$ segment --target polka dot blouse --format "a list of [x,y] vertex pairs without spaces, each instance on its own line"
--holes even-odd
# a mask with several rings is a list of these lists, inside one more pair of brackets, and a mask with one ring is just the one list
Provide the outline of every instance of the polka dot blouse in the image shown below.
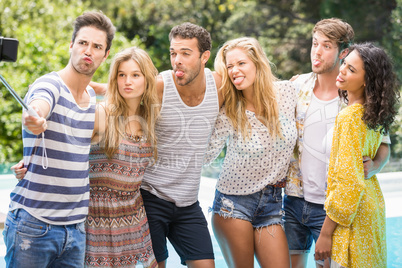
[[259,121],[254,112],[246,110],[247,117],[252,128],[251,137],[244,140],[240,132],[236,132],[231,124],[225,112],[225,107],[222,107],[215,124],[215,127],[210,139],[209,146],[205,158],[204,163],[211,163],[219,154],[226,143],[227,147],[226,154],[216,188],[221,192],[225,194],[240,195],[248,195],[259,191],[268,185],[273,185],[284,180],[289,166],[290,158],[294,148],[297,136],[297,132],[295,122],[296,90],[291,82],[287,81],[275,82],[282,135],[283,137],[278,136],[274,139],[269,133],[268,128]]

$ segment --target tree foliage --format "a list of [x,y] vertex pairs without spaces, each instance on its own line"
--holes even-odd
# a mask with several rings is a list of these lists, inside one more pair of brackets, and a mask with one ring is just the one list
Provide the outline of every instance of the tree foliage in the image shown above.
[[[402,44],[401,40],[402,32],[402,0],[397,0],[397,4],[396,8],[392,11],[390,25],[385,31],[386,33],[383,38],[382,42],[383,46],[387,49],[388,53],[393,57],[393,61],[396,68],[400,83],[402,80]],[[401,165],[402,153],[402,106],[400,103],[399,112],[396,117],[396,121],[392,127],[390,133],[392,145],[391,148],[392,156],[397,160],[398,158]],[[392,169],[392,171],[399,170],[402,168],[397,166]]]
[[[355,30],[355,42],[371,41],[385,48],[389,54],[393,56],[398,77],[402,79],[402,67],[401,18],[402,0],[373,0],[369,2],[362,0],[351,1],[347,0],[283,0],[279,1],[271,0],[251,0],[247,1],[233,0],[190,0],[178,2],[171,0],[156,0],[151,2],[142,0],[133,1],[129,0],[122,0],[118,2],[100,1],[91,1],[91,6],[110,11],[109,15],[113,16],[119,30],[129,38],[138,37],[143,43],[160,71],[170,68],[168,53],[169,46],[168,33],[173,26],[186,21],[201,25],[211,33],[213,44],[211,59],[208,63],[208,67],[213,68],[213,60],[218,49],[226,40],[242,36],[252,36],[258,39],[262,45],[268,57],[275,66],[276,75],[280,78],[287,79],[298,73],[311,72],[311,67],[309,54],[311,43],[311,31],[315,23],[322,18],[339,17],[350,23]],[[392,144],[392,156],[397,157],[402,157],[401,116],[399,116],[391,134]]]
[[[68,61],[68,42],[65,42],[68,37],[69,27],[75,17],[88,7],[79,2],[74,8],[64,4],[64,1],[52,1],[48,0],[38,1],[10,0],[1,0],[0,4],[4,10],[0,13],[0,32],[2,36],[15,38],[19,40],[18,60],[14,63],[4,62],[0,62],[0,69],[1,73],[12,87],[15,89],[20,96],[24,96],[29,86],[38,77],[48,72],[61,69],[64,64]],[[2,100],[0,103],[0,162],[20,160],[22,153],[21,130],[21,108],[2,84],[1,87]]]
[[[35,79],[48,72],[59,70],[65,66],[69,57],[68,47],[71,37],[73,20],[85,10],[100,10],[110,17],[117,28],[118,32],[112,45],[111,56],[125,47],[136,45],[147,50],[159,71],[170,69],[168,33],[173,26],[188,21],[205,27],[211,34],[213,42],[212,54],[207,66],[213,69],[213,60],[219,47],[227,40],[241,36],[253,36],[260,41],[268,57],[276,65],[275,72],[279,78],[287,79],[295,74],[312,71],[309,56],[311,41],[311,29],[319,19],[331,17],[339,17],[350,23],[355,29],[357,42],[364,41],[372,41],[384,47],[393,57],[399,78],[402,78],[401,30],[402,0],[371,0],[368,4],[367,0],[283,0],[279,1],[271,0],[184,0],[179,2],[172,0],[120,0],[114,1],[96,0],[0,0],[0,35],[17,38],[20,42],[18,61],[14,63],[0,62],[0,71],[22,97],[25,93],[28,87]],[[20,160],[22,151],[20,118],[21,109],[4,88],[0,86],[2,97],[0,104],[0,162]],[[399,125],[395,125],[391,136],[393,143],[392,151],[394,156],[402,156],[401,139],[401,118],[398,117]],[[94,74],[94,81],[106,82],[108,71],[112,56]]]
[[[49,72],[61,70],[69,61],[69,46],[72,34],[72,24],[75,18],[87,10],[91,9],[88,4],[82,1],[42,0],[38,1],[16,0],[0,0],[0,5],[3,9],[0,13],[0,36],[19,39],[18,58],[15,63],[7,62],[0,62],[0,73],[22,98],[26,93],[29,86],[39,77]],[[21,159],[22,155],[21,124],[21,107],[1,83],[0,88],[0,107],[0,163],[17,161]],[[134,44],[135,40],[129,42],[123,35],[117,34],[115,43],[122,48]],[[105,65],[96,72],[95,78],[106,83],[108,70]],[[119,48],[110,53],[114,54]]]

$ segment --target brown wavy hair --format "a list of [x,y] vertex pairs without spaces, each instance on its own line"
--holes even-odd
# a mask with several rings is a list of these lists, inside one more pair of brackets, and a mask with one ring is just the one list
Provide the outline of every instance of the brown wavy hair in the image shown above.
[[[364,113],[362,119],[369,128],[379,131],[384,134],[387,134],[391,125],[394,121],[398,110],[397,105],[398,105],[400,96],[399,89],[400,84],[394,71],[392,61],[383,49],[375,46],[371,43],[353,44],[349,49],[349,53],[355,50],[362,60],[365,73],[364,79],[365,83],[364,98]],[[348,103],[347,91],[339,90],[339,95]]]
[[324,19],[316,23],[312,31],[312,33],[318,32],[323,34],[331,40],[336,42],[339,47],[339,52],[340,52],[349,47],[353,43],[354,35],[354,31],[352,27],[346,22],[340,19],[336,18],[331,18],[327,19]]

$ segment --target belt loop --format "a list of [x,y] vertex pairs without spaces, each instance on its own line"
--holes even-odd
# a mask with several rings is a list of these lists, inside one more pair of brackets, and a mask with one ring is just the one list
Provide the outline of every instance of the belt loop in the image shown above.
[[18,208],[13,211],[11,212],[14,214],[14,218],[17,219],[20,209]]

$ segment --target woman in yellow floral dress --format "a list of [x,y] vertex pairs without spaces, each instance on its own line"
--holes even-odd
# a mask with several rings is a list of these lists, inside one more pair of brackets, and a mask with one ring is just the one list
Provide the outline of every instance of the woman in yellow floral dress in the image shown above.
[[331,267],[386,267],[387,263],[386,256],[385,210],[384,200],[376,175],[365,181],[363,166],[363,154],[373,158],[381,142],[382,135],[388,132],[397,112],[396,106],[399,96],[398,85],[391,61],[383,50],[368,43],[352,46],[340,69],[336,84],[340,90],[340,94],[349,105],[339,113],[335,123],[328,177],[327,197],[325,203],[325,207],[327,215],[317,242],[315,252],[315,259],[323,259],[331,257]]

